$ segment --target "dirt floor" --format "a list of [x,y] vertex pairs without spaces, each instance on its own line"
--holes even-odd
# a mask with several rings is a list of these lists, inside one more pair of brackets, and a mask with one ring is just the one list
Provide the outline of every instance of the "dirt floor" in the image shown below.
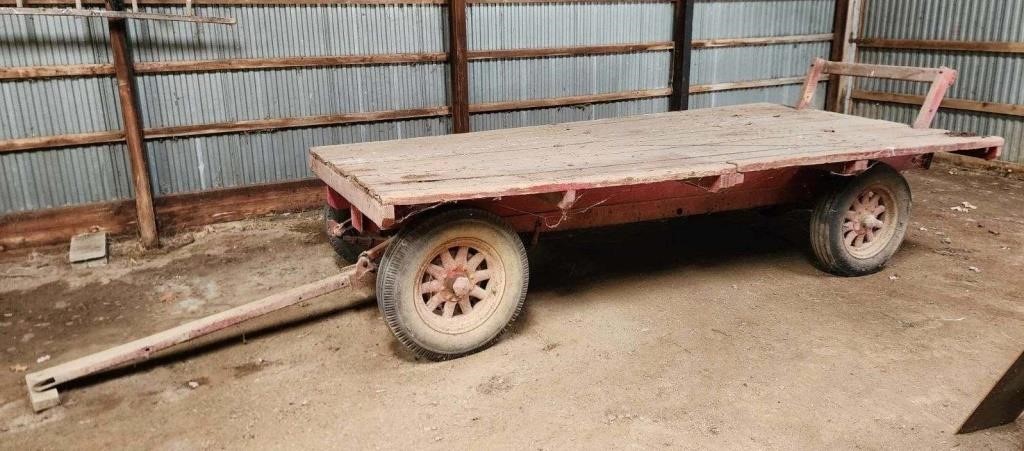
[[433,363],[414,360],[390,335],[372,301],[328,295],[178,353],[64,389],[64,404],[36,416],[26,402],[24,374],[334,273],[341,264],[322,237],[315,212],[218,225],[172,238],[162,251],[143,253],[129,240],[113,243],[111,264],[97,269],[71,269],[61,248],[0,252],[0,449],[409,448],[559,448],[928,449],[1024,449],[1024,422],[965,436],[953,433],[1024,346],[1024,180],[948,167],[909,175],[916,200],[909,238],[887,270],[858,280],[828,276],[812,266],[807,248],[805,211],[772,217],[746,212],[552,236],[532,251],[533,278],[525,316],[494,348],[456,361]]

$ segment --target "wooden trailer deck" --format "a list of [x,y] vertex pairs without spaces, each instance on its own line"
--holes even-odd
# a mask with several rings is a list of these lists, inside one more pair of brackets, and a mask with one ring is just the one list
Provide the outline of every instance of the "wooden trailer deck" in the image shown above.
[[801,110],[774,104],[744,105],[452,135],[318,147],[311,150],[311,170],[376,224],[384,226],[395,221],[395,207],[474,199],[663,182],[792,167],[932,153],[998,148],[1004,144],[1003,138],[959,136],[940,129],[916,129],[904,124],[808,109]]

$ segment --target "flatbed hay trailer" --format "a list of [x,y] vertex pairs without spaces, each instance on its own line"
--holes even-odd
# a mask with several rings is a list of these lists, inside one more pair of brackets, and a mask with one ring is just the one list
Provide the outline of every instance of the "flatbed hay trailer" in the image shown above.
[[[797,108],[768,104],[745,105],[463,134],[311,148],[310,169],[329,186],[326,226],[335,250],[356,263],[336,275],[141,339],[25,376],[33,406],[37,411],[59,404],[58,384],[150,357],[152,353],[331,291],[358,285],[374,289],[385,321],[396,337],[416,354],[436,361],[478,351],[493,342],[522,310],[528,287],[529,269],[524,243],[545,232],[636,222],[805,201],[814,203],[809,240],[822,267],[837,275],[856,276],[879,271],[901,244],[908,224],[911,199],[909,187],[898,171],[928,167],[935,152],[956,152],[994,159],[1005,142],[1002,138],[965,135],[929,128],[944,94],[956,78],[956,70],[835,63],[818,59],[812,64]],[[914,126],[808,109],[819,80],[824,74],[901,79],[932,83]]]

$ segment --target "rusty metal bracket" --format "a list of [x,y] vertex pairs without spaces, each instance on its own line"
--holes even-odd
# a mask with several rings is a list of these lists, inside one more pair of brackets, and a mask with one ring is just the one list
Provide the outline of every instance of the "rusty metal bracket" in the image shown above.
[[388,239],[374,247],[361,253],[355,265],[355,270],[350,277],[350,283],[352,287],[359,290],[366,295],[372,295],[375,291],[375,285],[377,265],[384,252],[391,242],[393,238]]
[[837,169],[832,171],[833,174],[843,176],[856,176],[868,170],[871,166],[869,160],[856,160],[854,161],[850,161],[839,163]]

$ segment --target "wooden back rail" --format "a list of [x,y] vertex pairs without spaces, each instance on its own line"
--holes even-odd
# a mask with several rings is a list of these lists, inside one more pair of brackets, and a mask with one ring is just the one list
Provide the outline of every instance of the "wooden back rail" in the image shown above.
[[948,67],[932,68],[926,68],[835,62],[825,60],[821,58],[816,58],[810,67],[804,85],[802,97],[796,109],[804,109],[811,105],[818,83],[822,76],[827,74],[832,75],[890,79],[932,83],[929,92],[925,97],[920,111],[915,121],[912,125],[914,129],[925,129],[930,127],[946,93],[957,77],[957,71]]

